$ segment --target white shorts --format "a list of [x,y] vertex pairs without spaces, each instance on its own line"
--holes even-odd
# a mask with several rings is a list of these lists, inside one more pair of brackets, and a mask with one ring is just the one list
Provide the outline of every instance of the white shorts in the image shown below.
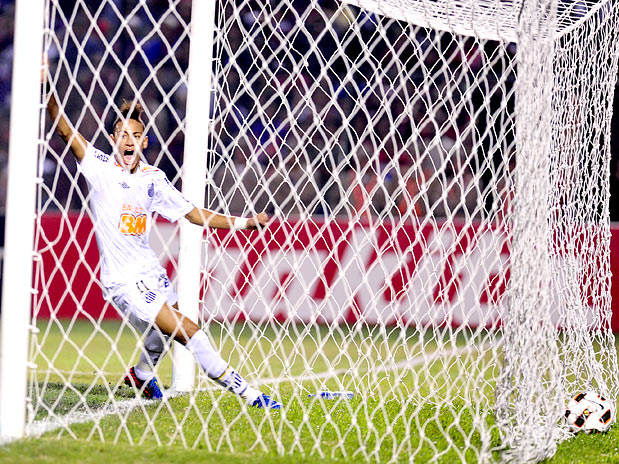
[[152,326],[156,317],[163,306],[166,302],[171,305],[175,304],[178,300],[177,295],[170,281],[165,273],[152,273],[139,276],[139,281],[120,285],[105,289],[104,293],[107,300],[112,302],[130,321],[135,327],[143,331]]

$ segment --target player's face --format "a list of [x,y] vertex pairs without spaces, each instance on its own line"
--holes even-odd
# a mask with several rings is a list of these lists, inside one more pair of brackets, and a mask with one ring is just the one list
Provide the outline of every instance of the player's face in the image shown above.
[[121,166],[133,173],[137,168],[143,150],[147,148],[148,138],[144,134],[144,128],[141,122],[132,119],[126,121],[118,122],[111,137],[114,143],[116,159]]

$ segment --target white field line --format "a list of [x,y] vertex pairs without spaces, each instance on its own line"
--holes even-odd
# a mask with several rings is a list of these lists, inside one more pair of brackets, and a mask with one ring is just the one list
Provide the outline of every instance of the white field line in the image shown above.
[[[416,367],[425,363],[428,363],[443,357],[448,357],[456,353],[461,354],[466,352],[476,350],[481,351],[490,343],[485,343],[453,348],[446,350],[437,350],[429,354],[422,352],[420,354],[409,359],[390,364],[386,363],[379,367],[373,368],[372,371],[378,373]],[[344,368],[342,369],[333,369],[318,373],[311,373],[298,376],[286,376],[263,379],[260,380],[259,384],[277,384],[289,382],[300,382],[335,377],[347,374],[358,374],[362,369],[356,368]],[[367,371],[367,369],[362,370]]]
[[[73,425],[102,419],[107,416],[125,414],[140,406],[145,406],[154,404],[151,400],[138,398],[130,400],[117,401],[96,411],[90,412],[75,412],[65,415],[34,422],[25,426],[25,437],[38,437],[59,428],[67,428]],[[476,350],[482,351],[487,343],[452,348],[447,350],[438,350],[429,354],[423,353],[410,359],[391,364],[386,364],[372,370],[375,372],[392,371],[415,367],[441,358]],[[331,370],[318,373],[311,373],[298,376],[286,376],[262,379],[258,382],[252,382],[255,386],[267,384],[274,385],[289,382],[299,382],[336,377],[349,373],[359,373],[361,369],[355,368]],[[179,395],[180,393],[168,390],[164,394],[166,399]],[[13,440],[4,437],[0,437],[0,446]],[[221,387],[214,386],[203,390],[215,390]]]
[[101,419],[108,415],[126,413],[141,405],[147,405],[149,400],[139,398],[115,402],[96,411],[92,412],[75,412],[62,416],[58,416],[40,421],[36,421],[26,426],[25,436],[30,437],[38,437],[45,433],[52,431],[58,428],[67,428],[72,425]]
[[[129,400],[117,401],[93,412],[75,412],[62,416],[57,416],[52,418],[34,422],[25,426],[25,437],[38,437],[45,433],[50,432],[59,428],[67,428],[72,425],[93,421],[100,420],[109,415],[117,415],[126,414],[138,407],[143,406],[149,406],[155,404],[152,400],[141,398],[137,398]],[[180,393],[168,390],[164,393],[164,397],[168,399],[179,395]],[[0,445],[3,445],[3,437],[0,437]]]

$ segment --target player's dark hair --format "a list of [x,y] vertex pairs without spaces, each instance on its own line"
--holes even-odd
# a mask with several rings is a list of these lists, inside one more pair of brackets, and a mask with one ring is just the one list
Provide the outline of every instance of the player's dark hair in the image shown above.
[[130,101],[123,99],[119,111],[120,115],[116,118],[111,129],[115,129],[118,123],[125,120],[130,119],[136,120],[141,123],[145,129],[145,125],[142,119],[143,108],[141,104],[133,100]]

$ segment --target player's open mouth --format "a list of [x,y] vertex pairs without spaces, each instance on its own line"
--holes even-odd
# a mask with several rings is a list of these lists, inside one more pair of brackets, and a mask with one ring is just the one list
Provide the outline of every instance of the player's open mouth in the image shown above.
[[135,155],[134,151],[128,150],[126,151],[125,151],[123,155],[123,160],[126,161],[124,162],[129,164],[132,163],[134,161]]

